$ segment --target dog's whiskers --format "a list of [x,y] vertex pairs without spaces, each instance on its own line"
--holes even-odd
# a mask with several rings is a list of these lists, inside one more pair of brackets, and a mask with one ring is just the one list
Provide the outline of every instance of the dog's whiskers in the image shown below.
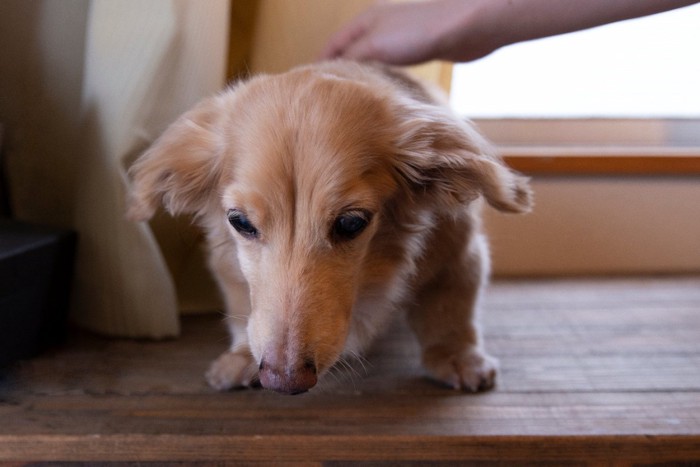
[[[333,368],[334,372],[338,373],[338,376],[342,376],[345,381],[349,381],[352,385],[354,390],[356,387],[356,378],[362,378],[362,376],[357,370],[349,361],[344,358],[340,358],[336,363]],[[338,377],[335,378],[338,380]]]
[[237,320],[239,321],[246,322],[248,319],[248,315],[241,314],[233,315],[235,314],[230,314],[224,313],[225,319]]
[[365,357],[361,354],[355,351],[350,351],[349,353],[353,359],[359,363],[365,376],[369,375],[369,369],[372,365],[370,361]]

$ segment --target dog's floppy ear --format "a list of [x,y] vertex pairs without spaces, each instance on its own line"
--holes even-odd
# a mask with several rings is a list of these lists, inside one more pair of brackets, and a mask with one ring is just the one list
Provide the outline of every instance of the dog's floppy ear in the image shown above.
[[491,206],[503,212],[521,213],[529,211],[532,205],[532,194],[529,184],[529,179],[509,169],[496,154],[494,150],[469,122],[460,120],[447,111],[435,106],[416,104],[407,110],[404,106],[402,121],[399,125],[398,150],[395,168],[404,182],[418,195],[428,197],[429,202],[448,208],[467,203],[482,195]]
[[222,120],[224,116],[220,100],[218,96],[203,100],[192,109],[184,114],[170,126],[134,164],[129,171],[133,182],[130,192],[127,216],[134,220],[146,220],[152,217],[161,202],[170,214],[189,213],[196,213],[204,207],[212,191],[216,186],[221,171],[223,144]]

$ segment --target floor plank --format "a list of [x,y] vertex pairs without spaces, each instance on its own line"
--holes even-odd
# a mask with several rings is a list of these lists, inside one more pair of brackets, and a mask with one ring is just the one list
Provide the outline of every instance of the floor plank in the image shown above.
[[493,283],[484,302],[483,318],[487,347],[502,362],[497,389],[481,394],[462,394],[441,387],[422,377],[416,343],[401,320],[363,361],[354,363],[352,370],[335,370],[308,394],[290,397],[259,390],[242,390],[221,394],[208,389],[202,376],[210,360],[226,347],[227,337],[218,315],[186,317],[181,339],[159,342],[105,339],[82,333],[75,334],[69,345],[3,373],[0,382],[0,462],[59,461],[219,462],[278,463],[282,461],[334,465],[352,461],[371,461],[381,465],[433,462],[451,466],[469,460],[480,464],[609,463],[623,465],[680,462],[686,465],[700,462],[700,277],[685,278],[507,281]]

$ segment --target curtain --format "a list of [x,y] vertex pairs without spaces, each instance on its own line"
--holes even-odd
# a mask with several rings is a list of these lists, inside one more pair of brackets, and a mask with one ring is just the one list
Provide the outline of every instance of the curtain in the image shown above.
[[[77,188],[75,225],[80,234],[74,318],[79,324],[104,333],[131,336],[167,337],[178,333],[178,307],[176,291],[177,269],[172,275],[149,224],[133,224],[124,218],[127,181],[125,171],[133,160],[178,116],[203,97],[221,89],[224,85],[228,31],[228,2],[221,0],[191,2],[186,0],[128,1],[92,0],[86,34],[85,73],[81,106],[85,155]],[[173,238],[190,238],[192,233],[176,228],[177,224],[161,218]]]
[[[178,335],[179,281],[189,284],[201,283],[210,291],[210,280],[204,271],[198,246],[200,235],[188,222],[160,216],[152,223],[136,224],[124,219],[128,166],[174,119],[203,97],[220,90],[225,85],[230,11],[229,0],[118,0],[2,0],[0,7],[3,62],[17,64],[1,81],[0,119],[6,122],[6,139],[10,140],[7,158],[14,211],[19,219],[68,227],[78,230],[79,244],[71,319],[87,329],[114,336],[160,338]],[[178,250],[177,260],[165,258],[169,250]],[[159,245],[159,233],[174,239]],[[192,280],[178,278],[187,275],[194,276]]]

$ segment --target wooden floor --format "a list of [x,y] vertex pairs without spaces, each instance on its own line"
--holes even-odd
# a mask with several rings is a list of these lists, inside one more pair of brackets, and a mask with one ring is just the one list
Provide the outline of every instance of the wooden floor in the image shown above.
[[14,466],[33,461],[108,461],[195,465],[345,465],[362,460],[368,465],[568,465],[572,463],[592,465],[700,465],[700,277],[648,279],[563,280],[498,282],[490,287],[482,315],[489,351],[501,360],[501,374],[495,391],[472,395],[444,389],[423,378],[413,338],[402,323],[361,364],[329,374],[313,392],[298,396],[282,396],[259,389],[217,394],[206,386],[202,376],[210,360],[226,347],[228,339],[217,315],[186,318],[182,339],[164,342],[109,340],[81,334],[72,339],[69,346],[5,372],[0,383],[0,461]]

